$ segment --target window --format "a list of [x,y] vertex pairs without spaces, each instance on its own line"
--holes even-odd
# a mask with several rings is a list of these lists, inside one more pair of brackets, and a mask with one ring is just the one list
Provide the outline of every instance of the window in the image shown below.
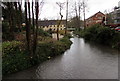
[[98,17],[98,19],[102,19],[102,17]]
[[103,22],[101,20],[97,20],[96,23]]

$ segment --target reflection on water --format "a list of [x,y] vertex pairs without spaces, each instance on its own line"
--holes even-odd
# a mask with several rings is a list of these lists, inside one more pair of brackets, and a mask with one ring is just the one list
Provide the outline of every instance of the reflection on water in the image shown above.
[[73,43],[70,49],[68,50],[62,55],[54,59],[48,60],[50,61],[45,62],[39,66],[36,73],[37,73],[37,78],[41,79],[117,79],[118,77],[118,54],[117,50],[111,49],[107,47],[99,46],[94,44],[85,43],[83,38],[75,38],[77,37],[71,39],[71,40]]
[[[6,78],[14,78],[15,76],[20,78],[20,76],[26,74],[31,77],[32,75],[35,76],[31,78],[40,79],[117,79],[118,77],[118,51],[101,45],[98,45],[90,43],[86,43],[83,38],[79,38],[75,37],[76,38],[71,38],[71,41],[74,43],[70,46],[72,47],[64,53],[64,54],[52,59],[45,62],[44,62],[37,67],[36,68],[32,68],[32,70],[23,71],[23,73],[21,73],[19,72],[17,76],[14,74],[13,73],[14,77],[9,76],[9,77]],[[30,71],[33,71],[33,70],[35,71],[30,73]]]

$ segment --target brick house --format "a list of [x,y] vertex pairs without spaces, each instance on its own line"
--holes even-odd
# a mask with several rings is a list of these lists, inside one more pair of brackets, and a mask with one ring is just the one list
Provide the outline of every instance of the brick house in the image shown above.
[[[53,31],[57,31],[58,20],[46,20],[42,21],[38,21],[39,28],[41,28],[45,31],[47,31],[51,29]],[[61,24],[59,26],[59,30],[64,30],[65,26],[66,20],[62,20]]]
[[103,14],[103,13],[99,11],[100,12],[98,12],[92,16],[87,19],[86,20],[86,25],[87,27],[95,24],[100,23],[100,24],[105,23],[102,21],[105,21],[105,14]]

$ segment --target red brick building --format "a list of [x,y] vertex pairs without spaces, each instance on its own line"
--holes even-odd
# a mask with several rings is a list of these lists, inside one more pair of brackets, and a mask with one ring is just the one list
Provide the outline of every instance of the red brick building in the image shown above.
[[100,12],[98,12],[92,16],[87,19],[86,20],[86,25],[87,27],[95,24],[100,23],[100,24],[104,22],[103,21],[105,18],[105,14],[103,14],[103,13],[99,11]]

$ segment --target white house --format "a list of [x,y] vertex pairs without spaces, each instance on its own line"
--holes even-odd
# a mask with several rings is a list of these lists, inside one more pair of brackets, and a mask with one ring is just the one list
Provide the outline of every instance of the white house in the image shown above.
[[[41,28],[45,31],[52,30],[53,31],[57,31],[58,24],[59,20],[46,20],[42,21],[38,21],[39,28]],[[62,20],[60,25],[59,26],[59,30],[64,30],[65,26],[66,20]]]

